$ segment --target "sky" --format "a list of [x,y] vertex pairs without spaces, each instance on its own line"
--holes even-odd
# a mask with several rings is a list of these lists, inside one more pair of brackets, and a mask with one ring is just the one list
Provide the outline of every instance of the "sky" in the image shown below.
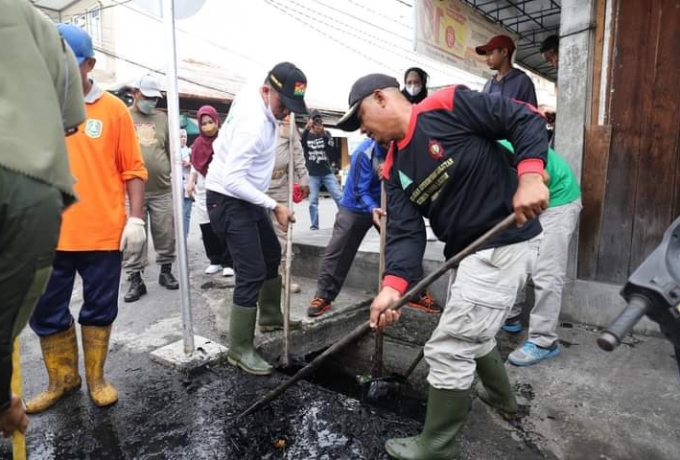
[[[464,84],[480,90],[485,79],[413,52],[413,0],[206,0],[204,5],[194,16],[176,21],[177,54],[180,64],[179,74],[187,76],[187,62],[221,72],[211,72],[212,81],[203,79],[208,85],[228,88],[235,93],[246,80],[263,80],[266,73],[276,62],[291,61],[304,71],[308,80],[307,100],[310,107],[340,110],[346,109],[349,90],[355,79],[368,73],[379,72],[393,75],[402,83],[404,70],[412,66],[423,67],[430,75],[430,86],[436,87],[453,84]],[[160,70],[165,69],[165,37],[161,21],[139,11],[132,2],[115,7],[117,17],[114,43],[104,44],[115,48],[124,57]],[[194,81],[199,76],[189,75]]]

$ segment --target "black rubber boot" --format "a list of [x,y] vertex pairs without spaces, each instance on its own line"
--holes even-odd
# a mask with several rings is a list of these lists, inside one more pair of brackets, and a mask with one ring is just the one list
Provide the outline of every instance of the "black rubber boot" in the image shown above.
[[128,279],[130,282],[130,286],[127,292],[124,297],[124,302],[133,302],[138,300],[147,293],[146,287],[141,277],[141,272],[130,273]]
[[160,285],[165,287],[170,290],[174,290],[179,289],[179,284],[177,280],[171,272],[172,264],[162,264],[161,267],[161,272],[159,275],[159,279],[158,281]]

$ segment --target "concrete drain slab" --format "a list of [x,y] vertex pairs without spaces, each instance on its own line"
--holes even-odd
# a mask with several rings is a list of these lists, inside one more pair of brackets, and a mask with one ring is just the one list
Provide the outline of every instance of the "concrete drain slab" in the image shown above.
[[194,352],[189,354],[185,353],[183,340],[177,341],[157,349],[150,353],[151,360],[160,364],[183,371],[189,371],[210,364],[214,364],[223,360],[227,353],[227,348],[209,339],[199,336],[194,336],[195,349]]

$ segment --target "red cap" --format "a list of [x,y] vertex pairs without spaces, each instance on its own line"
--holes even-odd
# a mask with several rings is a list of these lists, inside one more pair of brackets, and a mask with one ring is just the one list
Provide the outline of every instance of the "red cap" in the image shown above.
[[511,37],[504,35],[497,35],[490,39],[490,41],[486,44],[475,48],[476,53],[480,55],[484,55],[488,52],[500,48],[506,48],[511,54],[515,49],[515,45]]

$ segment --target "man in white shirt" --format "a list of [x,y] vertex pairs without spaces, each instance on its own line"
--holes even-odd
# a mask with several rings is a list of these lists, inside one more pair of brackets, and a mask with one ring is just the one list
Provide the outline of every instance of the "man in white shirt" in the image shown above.
[[230,363],[254,375],[269,375],[273,367],[259,356],[253,345],[254,331],[258,305],[260,310],[259,324],[261,329],[269,331],[283,328],[283,319],[280,308],[281,290],[281,278],[278,273],[281,251],[269,214],[273,211],[280,226],[284,227],[294,220],[291,209],[266,195],[274,167],[279,122],[291,112],[303,113],[307,111],[304,99],[307,81],[303,72],[290,62],[281,62],[268,73],[263,85],[246,87],[233,102],[228,116],[214,144],[214,156],[206,177],[207,206],[211,224],[216,234],[226,240],[233,259],[236,276],[230,320],[230,347],[227,358]]

